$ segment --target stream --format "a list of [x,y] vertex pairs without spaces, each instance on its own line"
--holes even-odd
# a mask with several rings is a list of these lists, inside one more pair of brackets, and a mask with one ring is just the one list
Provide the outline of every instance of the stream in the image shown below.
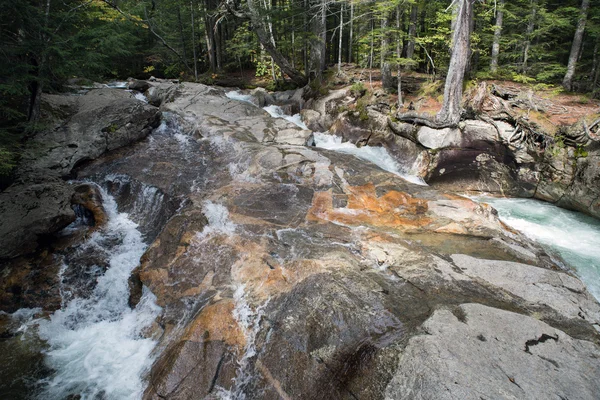
[[587,287],[591,294],[600,301],[600,222],[596,219],[577,212],[566,210],[545,202],[529,199],[516,199],[485,197],[474,197],[475,200],[485,202],[497,209],[501,220],[510,226],[520,231],[530,238],[538,242],[552,251],[558,252],[568,264],[576,269],[578,275]]
[[[99,183],[108,222],[106,226],[93,232],[76,248],[78,253],[91,253],[105,260],[106,270],[99,267],[89,273],[87,285],[92,289],[81,291],[76,280],[64,278],[71,272],[86,268],[67,258],[59,273],[62,308],[46,318],[39,317],[40,310],[21,309],[12,315],[19,333],[0,349],[18,344],[26,347],[36,371],[25,371],[29,376],[19,378],[24,389],[10,393],[12,398],[56,399],[79,398],[83,400],[104,399],[140,399],[145,389],[145,378],[155,359],[153,351],[158,342],[155,337],[147,337],[151,327],[163,310],[156,304],[156,297],[145,287],[140,301],[133,310],[128,304],[129,292],[128,280],[148,246],[148,233],[135,223],[138,214],[165,217],[163,193],[152,187],[131,188],[135,184],[120,175],[105,175],[93,181]],[[525,199],[501,199],[481,196],[473,199],[491,204],[504,222],[561,255],[577,272],[592,294],[600,301],[600,221],[546,203]],[[159,154],[166,159],[178,158],[188,169],[172,166],[192,192],[201,180],[199,171],[206,166],[202,146],[214,146],[223,138],[197,139],[182,131],[174,115],[165,112],[162,123],[147,140],[149,157]],[[242,286],[237,286],[234,293],[235,306],[234,317],[243,327],[246,343],[234,386],[230,391],[217,387],[220,398],[244,398],[244,389],[248,384],[246,365],[256,352],[255,341],[266,304],[252,311]],[[427,185],[422,179],[403,169],[383,147],[364,146],[358,147],[326,132],[314,132],[315,147],[348,154],[371,163],[418,185]],[[209,233],[232,234],[237,228],[229,218],[227,208],[207,200],[203,208],[209,224],[194,239],[201,242]],[[107,184],[132,190],[131,196],[142,200],[133,203],[129,214],[120,211],[115,198],[101,186]],[[300,115],[286,115],[280,106],[272,105],[262,108],[274,118],[284,118],[302,129],[307,129]],[[232,90],[226,94],[228,98],[253,104],[251,95]],[[18,363],[18,357],[8,354],[9,363]],[[156,219],[151,225],[162,225],[164,221]],[[134,94],[140,101],[148,101],[140,94]],[[198,174],[197,181],[185,174]],[[77,229],[77,221],[68,230]],[[118,81],[113,87],[123,87]],[[231,172],[238,172],[235,165]],[[41,353],[40,360],[34,358]]]

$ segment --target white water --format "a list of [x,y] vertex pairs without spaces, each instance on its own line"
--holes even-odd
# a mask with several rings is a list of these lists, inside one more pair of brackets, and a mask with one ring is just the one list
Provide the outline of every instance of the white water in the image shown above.
[[[281,118],[293,123],[294,124],[304,130],[309,130],[307,126],[303,123],[302,118],[300,114],[295,114],[291,116],[284,113],[283,109],[276,105],[269,105],[262,108],[266,111],[274,118]],[[253,96],[244,94],[239,91],[235,90],[226,93],[226,97],[236,100],[245,102],[256,106],[255,102],[252,102]]]
[[241,91],[235,90],[234,91],[230,91],[225,94],[228,98],[235,100],[246,102],[255,106],[257,105],[252,102],[253,97],[254,96],[241,93]]
[[146,248],[136,224],[130,220],[126,214],[118,212],[114,199],[103,190],[104,205],[109,217],[109,222],[103,230],[94,232],[84,246],[95,247],[109,254],[109,266],[104,275],[98,278],[96,287],[89,298],[74,298],[67,302],[64,308],[55,312],[48,320],[40,320],[38,329],[39,335],[50,346],[45,353],[45,364],[56,372],[41,383],[40,399],[63,399],[72,394],[81,395],[81,399],[139,399],[144,389],[143,376],[152,364],[151,352],[157,342],[143,337],[142,332],[153,322],[160,311],[153,294],[145,290],[141,301],[134,310],[128,307],[128,279],[132,271],[137,265]]
[[107,87],[112,88],[121,89],[125,89],[128,87],[128,83],[124,81],[114,81],[106,84]]
[[145,103],[148,103],[148,99],[143,93],[136,91],[131,91],[131,92],[137,100],[139,100]]
[[600,221],[577,212],[569,211],[541,201],[529,199],[510,199],[483,197],[478,197],[474,200],[488,203],[498,210],[500,219],[512,227],[522,232],[527,236],[556,251],[575,269],[592,294],[600,301]]
[[309,128],[303,123],[302,118],[300,114],[295,114],[291,116],[284,113],[281,107],[274,105],[270,105],[262,108],[269,113],[272,117],[277,118],[282,118],[294,124],[304,130],[309,130]]
[[264,315],[264,309],[268,303],[267,301],[255,309],[250,306],[247,300],[246,289],[244,284],[238,284],[234,293],[235,307],[233,311],[234,317],[242,328],[246,339],[246,344],[244,349],[244,353],[238,362],[238,366],[232,388],[228,391],[221,387],[217,387],[217,395],[222,400],[246,400],[245,388],[251,383],[254,377],[250,368],[251,360],[257,355],[256,338],[260,330],[261,322]]
[[236,226],[229,218],[229,213],[226,207],[222,205],[214,203],[210,201],[205,201],[203,204],[203,213],[206,217],[209,223],[204,227],[203,231],[198,233],[197,236],[200,240],[210,234],[217,233],[224,234],[230,236],[235,232]]
[[410,182],[421,185],[427,185],[421,178],[410,174],[401,167],[387,151],[385,148],[381,147],[368,146],[358,147],[352,143],[348,142],[341,142],[343,138],[326,133],[314,132],[314,138],[316,147],[332,150],[353,155],[358,158],[368,161],[378,166],[384,170],[391,172]]

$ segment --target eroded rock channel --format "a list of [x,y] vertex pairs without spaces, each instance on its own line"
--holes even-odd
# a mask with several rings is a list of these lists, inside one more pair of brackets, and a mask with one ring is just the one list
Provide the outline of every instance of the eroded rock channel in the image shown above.
[[[96,186],[109,222],[82,229],[84,237],[65,244],[64,236],[46,238],[37,254],[15,251],[4,266],[5,275],[18,283],[21,265],[29,265],[30,271],[42,271],[41,264],[63,272],[56,287],[48,271],[50,292],[78,279],[93,283],[77,294],[77,313],[65,301],[65,293],[10,294],[8,313],[22,307],[42,307],[51,316],[27,325],[46,341],[44,357],[34,375],[54,385],[24,385],[27,396],[97,396],[92,398],[197,399],[265,399],[544,398],[595,399],[600,391],[600,306],[580,281],[535,243],[503,224],[492,207],[406,180],[354,156],[309,146],[312,134],[283,119],[274,119],[258,107],[226,97],[222,89],[187,83],[157,85],[152,92],[162,112],[162,124],[135,143],[89,156],[83,165],[73,156],[56,179],[69,195],[74,188],[59,178],[67,173],[77,184]],[[124,332],[136,358],[138,384],[129,387],[102,380],[91,382],[89,375],[73,376],[59,363],[47,362],[69,346],[52,342],[50,325],[60,316],[73,318],[61,334],[82,333],[81,328]],[[108,273],[127,262],[129,267],[111,304],[99,297]],[[106,244],[104,261],[85,257],[90,235]],[[102,211],[85,205],[99,195],[79,189],[79,203],[99,222]],[[89,266],[75,274],[59,267],[79,257],[85,259],[72,265]],[[102,363],[97,353],[87,353],[82,369]],[[14,330],[6,329],[7,341],[18,337]],[[103,132],[109,136],[122,128],[110,126]],[[158,126],[152,115],[141,125]],[[150,114],[159,110],[149,105],[140,106]],[[119,248],[127,258],[113,260]],[[95,319],[81,314],[96,312]],[[61,223],[75,220],[74,214]]]

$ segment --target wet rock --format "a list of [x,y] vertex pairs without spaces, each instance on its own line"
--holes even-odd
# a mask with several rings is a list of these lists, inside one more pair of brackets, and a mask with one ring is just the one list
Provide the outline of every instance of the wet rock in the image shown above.
[[170,82],[160,82],[154,83],[147,89],[146,94],[149,104],[158,107],[173,100],[178,90],[178,86]]
[[252,100],[254,104],[261,108],[272,104],[276,104],[276,100],[263,88],[256,88],[249,93],[252,95]]
[[[327,399],[334,398],[365,399],[400,398],[415,377],[427,383],[436,399],[438,388],[472,381],[490,388],[515,386],[505,374],[500,383],[488,384],[488,376],[501,377],[489,360],[534,376],[547,374],[553,364],[542,359],[530,364],[525,345],[546,335],[566,340],[568,353],[538,354],[579,371],[591,366],[592,377],[598,369],[592,356],[598,352],[598,305],[576,277],[561,269],[541,248],[504,225],[493,208],[431,187],[415,185],[352,156],[298,144],[281,144],[275,139],[291,126],[284,120],[275,120],[255,106],[226,98],[223,93],[203,85],[185,83],[163,108],[181,117],[182,129],[156,132],[132,151],[122,149],[84,167],[80,176],[107,176],[107,186],[121,204],[134,204],[137,197],[153,188],[179,202],[154,237],[131,281],[131,304],[135,304],[144,285],[154,294],[163,311],[152,333],[159,341],[144,397],[148,399],[287,398]],[[346,130],[346,123],[340,123],[340,132],[374,144],[389,140],[388,121],[374,110],[369,110],[369,120],[383,131],[366,137],[366,129]],[[487,149],[474,149],[469,160],[484,163],[493,131],[479,132],[479,123],[470,125],[472,145]],[[450,353],[442,359],[458,363],[476,362],[462,381],[454,380],[454,370],[441,366],[441,351]],[[530,378],[528,392],[545,394],[551,379],[539,386]],[[555,389],[583,381],[565,372]],[[407,138],[401,138],[429,158],[437,155]],[[507,331],[519,344],[496,343],[493,332],[501,339]],[[556,343],[550,339],[529,347],[530,353]],[[418,341],[432,337],[435,351]],[[471,303],[485,311],[475,316]],[[475,347],[483,342],[492,352]],[[434,332],[449,329],[448,337]],[[432,365],[424,374],[418,367]],[[520,385],[522,378],[510,375]],[[202,139],[191,133],[201,131]]]
[[102,203],[102,196],[98,187],[90,184],[82,184],[84,185],[79,185],[74,188],[74,192],[71,198],[71,203],[81,207],[87,211],[87,214],[84,210],[84,216],[91,213],[91,218],[87,221],[90,226],[101,227],[108,221],[108,217]]
[[151,86],[147,81],[133,79],[133,80],[129,81],[128,83],[128,87],[130,90],[134,90],[138,91],[142,93],[146,92]]
[[35,251],[42,242],[50,235],[65,227],[75,220],[75,214],[70,205],[70,200],[73,189],[68,183],[56,178],[44,178],[16,183],[0,193],[0,236],[2,240],[2,246],[0,246],[0,258],[10,258],[29,253]]

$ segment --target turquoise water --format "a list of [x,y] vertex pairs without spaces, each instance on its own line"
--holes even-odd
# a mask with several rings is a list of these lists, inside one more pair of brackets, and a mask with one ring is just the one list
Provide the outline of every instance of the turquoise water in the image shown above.
[[510,226],[520,231],[530,238],[547,247],[558,252],[569,265],[573,267],[594,297],[600,301],[600,221],[580,213],[566,210],[545,202],[529,199],[511,199],[484,197],[476,197],[477,201],[488,203],[497,209],[501,220]]

